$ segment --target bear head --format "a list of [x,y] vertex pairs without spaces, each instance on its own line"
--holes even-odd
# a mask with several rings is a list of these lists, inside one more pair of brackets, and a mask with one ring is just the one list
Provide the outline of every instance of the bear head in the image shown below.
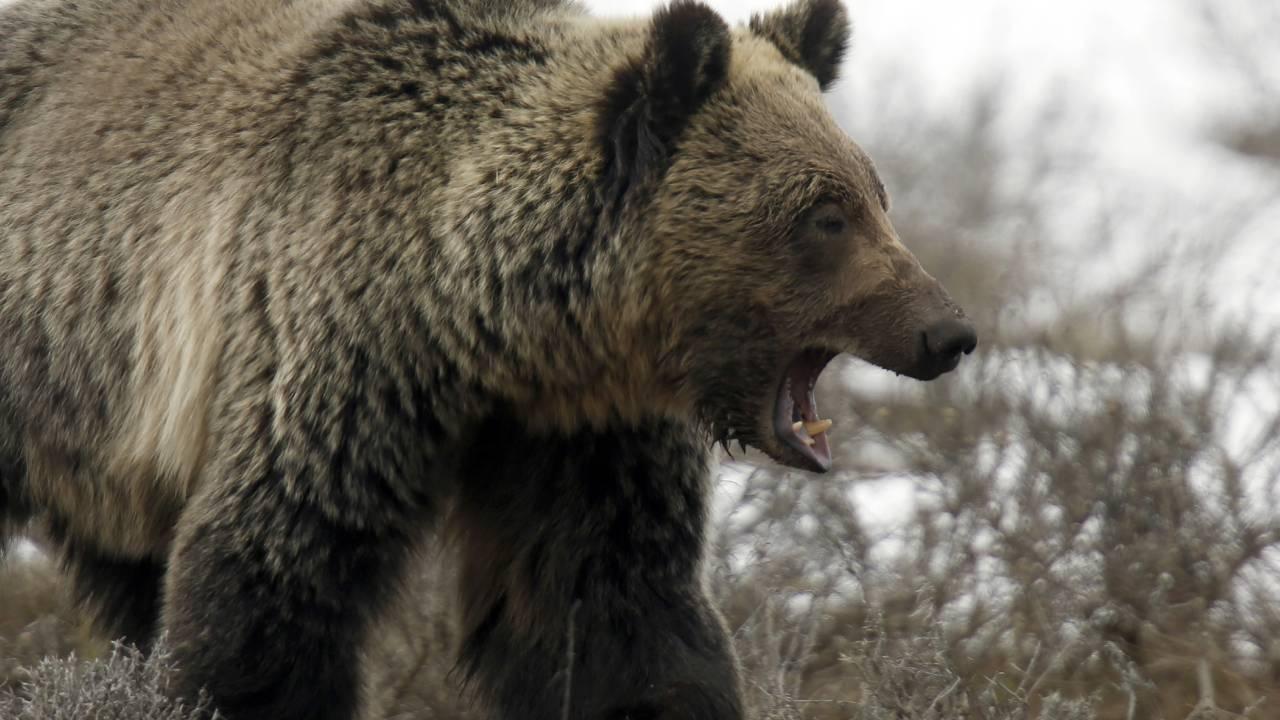
[[834,356],[845,352],[899,374],[927,381],[953,369],[976,346],[976,332],[949,295],[900,241],[889,219],[887,194],[870,158],[839,128],[823,104],[822,94],[834,81],[850,35],[847,15],[838,0],[800,0],[735,30],[701,3],[678,0],[653,15],[643,53],[617,69],[601,114],[601,142],[605,149],[605,206],[655,243],[657,294],[669,300],[667,368],[689,389],[697,412],[721,443],[734,440],[760,449],[784,464],[823,472],[831,466],[830,447],[813,392],[818,375]]

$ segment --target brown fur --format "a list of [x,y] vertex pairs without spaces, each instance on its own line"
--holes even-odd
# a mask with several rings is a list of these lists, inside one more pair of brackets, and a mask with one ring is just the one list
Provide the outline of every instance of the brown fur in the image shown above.
[[[445,517],[462,551],[469,640],[463,657],[480,693],[500,714],[561,718],[563,631],[571,607],[584,630],[574,716],[738,718],[733,656],[700,580],[708,429],[794,462],[768,425],[778,380],[789,357],[809,346],[850,351],[893,370],[928,378],[948,368],[922,355],[922,328],[936,316],[960,314],[894,235],[875,168],[824,111],[819,92],[833,81],[848,31],[843,9],[833,0],[806,0],[732,31],[706,7],[681,0],[644,21],[595,21],[567,3],[443,0],[159,0],[26,0],[0,10],[0,328],[0,532],[37,515],[63,544],[79,588],[142,641],[158,621],[175,641],[183,693],[204,685],[232,718],[346,718],[356,711],[359,639],[392,588],[408,550]],[[814,207],[845,219],[815,230]]]

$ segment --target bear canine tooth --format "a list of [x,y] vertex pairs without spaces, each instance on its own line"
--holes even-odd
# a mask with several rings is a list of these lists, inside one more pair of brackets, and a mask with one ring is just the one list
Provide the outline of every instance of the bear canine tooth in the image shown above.
[[801,423],[810,436],[815,436],[823,433],[830,429],[833,425],[833,421],[829,419],[823,419],[815,421],[806,421]]

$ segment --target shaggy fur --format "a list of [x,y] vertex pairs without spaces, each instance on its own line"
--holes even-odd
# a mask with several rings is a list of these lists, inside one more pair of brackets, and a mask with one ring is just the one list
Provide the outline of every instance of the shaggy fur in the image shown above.
[[893,235],[875,168],[823,110],[819,90],[833,82],[848,33],[843,9],[827,0],[802,1],[734,30],[703,5],[679,0],[645,20],[600,22],[556,1],[427,0],[24,0],[0,9],[0,388],[0,535],[37,516],[61,544],[79,594],[98,605],[111,630],[144,643],[158,626],[170,633],[183,694],[207,687],[221,710],[237,720],[350,719],[358,711],[358,648],[415,543],[438,527],[461,548],[468,638],[462,659],[473,685],[501,717],[538,719],[571,718],[740,718],[735,663],[723,627],[701,584],[708,429],[794,462],[767,424],[782,367],[796,351],[815,345],[853,352],[891,369],[919,375],[920,324],[952,304]]

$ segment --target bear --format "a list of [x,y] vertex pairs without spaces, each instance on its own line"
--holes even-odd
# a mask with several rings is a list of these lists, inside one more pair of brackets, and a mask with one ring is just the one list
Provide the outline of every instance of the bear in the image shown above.
[[977,342],[973,324],[895,235],[885,188],[870,158],[836,124],[823,104],[849,42],[848,15],[838,0],[798,0],[734,28],[696,0],[673,0],[642,19],[602,20],[562,0],[23,0],[0,9],[0,390],[0,530],[11,535],[35,524],[57,547],[75,590],[111,634],[145,646],[163,632],[176,661],[174,693],[205,693],[232,720],[346,720],[360,713],[360,645],[420,547],[438,541],[456,549],[462,629],[459,669],[494,718],[742,718],[737,660],[702,573],[714,446],[753,446],[785,465],[822,473],[833,462],[813,383],[839,352],[923,381],[953,370]]

